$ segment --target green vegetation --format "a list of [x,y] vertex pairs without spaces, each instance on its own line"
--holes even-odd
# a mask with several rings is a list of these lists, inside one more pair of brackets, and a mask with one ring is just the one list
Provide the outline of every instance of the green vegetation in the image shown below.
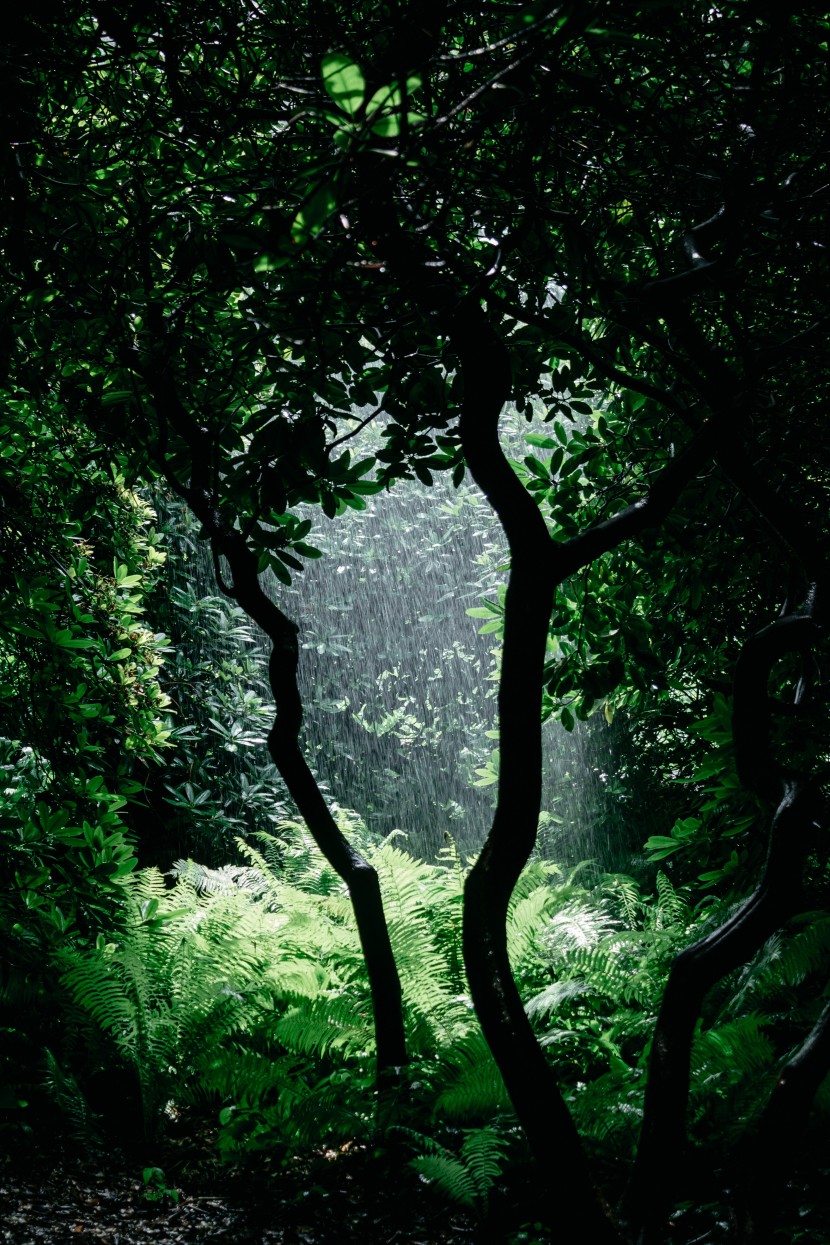
[[[383,1172],[430,1184],[512,1239],[590,1240],[605,1245],[829,1239],[818,1189],[827,1167],[830,927],[827,911],[827,453],[822,404],[827,377],[829,21],[818,7],[691,3],[411,5],[68,0],[10,18],[3,64],[3,260],[0,270],[0,744],[0,855],[6,884],[0,904],[0,1124],[13,1145],[59,1126],[89,1148],[115,1135],[134,1152],[148,1201],[176,1200],[164,1148],[174,1127],[212,1127],[227,1162],[276,1153],[287,1170],[324,1145],[363,1145]],[[606,731],[614,870],[551,859],[543,740],[572,751],[596,728]],[[411,646],[344,625],[333,641],[345,663],[326,667],[325,612],[381,613],[370,565],[397,565],[399,609],[425,630]],[[324,577],[304,591],[305,568],[338,547],[328,521],[346,516],[350,597]],[[442,626],[469,614],[485,645],[445,643]],[[404,849],[422,844],[443,815],[448,839],[435,860]],[[405,800],[402,773],[416,755],[431,779]],[[420,515],[392,510],[405,482],[421,486]],[[459,852],[451,835],[464,817],[482,833]],[[450,545],[468,567],[450,572]]]

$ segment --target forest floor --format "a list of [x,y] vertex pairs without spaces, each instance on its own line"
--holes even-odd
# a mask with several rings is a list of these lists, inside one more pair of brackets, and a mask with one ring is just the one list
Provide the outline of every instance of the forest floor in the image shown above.
[[[232,1162],[222,1162],[208,1131],[166,1143],[156,1155],[159,1165],[148,1183],[143,1177],[149,1158],[115,1145],[84,1151],[57,1138],[0,1152],[0,1245],[68,1245],[69,1241],[100,1245],[455,1245],[545,1245],[551,1237],[526,1221],[530,1189],[500,1189],[489,1219],[452,1206],[402,1162],[394,1163],[368,1146],[349,1143],[285,1162],[265,1150]],[[776,1242],[830,1245],[830,1203],[826,1186],[806,1188],[796,1182],[787,1187]],[[671,1236],[678,1243],[725,1241],[725,1224],[713,1231],[709,1212],[690,1203]]]
[[461,1245],[506,1239],[467,1214],[451,1208],[405,1168],[393,1178],[365,1147],[348,1145],[339,1150],[325,1150],[285,1167],[262,1152],[235,1164],[221,1163],[214,1152],[188,1144],[163,1156],[165,1167],[145,1185],[142,1163],[115,1147],[86,1155],[56,1140],[45,1146],[29,1146],[15,1154],[0,1154],[0,1244],[5,1245],[62,1245],[69,1242],[89,1242],[98,1245],[316,1245]]

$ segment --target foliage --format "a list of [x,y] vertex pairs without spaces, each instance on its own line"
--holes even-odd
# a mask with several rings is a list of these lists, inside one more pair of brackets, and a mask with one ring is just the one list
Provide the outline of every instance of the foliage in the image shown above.
[[66,441],[84,444],[82,431],[72,426],[56,429],[20,405],[6,414],[3,464],[6,495],[15,499],[5,507],[2,554],[5,573],[17,584],[0,625],[2,744],[6,785],[2,844],[24,905],[62,931],[75,921],[72,896],[115,884],[133,867],[118,813],[138,788],[131,776],[136,759],[156,762],[169,737],[163,717],[168,701],[158,682],[165,637],[149,630],[141,619],[145,597],[162,559],[148,506],[126,489],[117,469],[79,468],[78,461],[61,446]]
[[[498,795],[492,833],[467,886],[467,964],[477,1009],[540,1160],[553,1134],[539,1125],[556,1093],[518,1003],[504,948],[507,899],[530,853],[537,826],[539,680],[566,728],[600,706],[607,720],[631,712],[624,780],[644,808],[674,783],[688,784],[690,799],[672,794],[650,849],[675,876],[745,894],[762,857],[756,793],[777,809],[771,825],[815,829],[827,777],[826,694],[821,688],[828,470],[820,404],[826,351],[827,16],[812,6],[763,10],[746,3],[613,6],[404,8],[393,23],[384,5],[264,6],[207,0],[187,11],[167,0],[121,14],[76,0],[61,15],[25,13],[14,21],[7,68],[13,96],[6,127],[7,263],[2,273],[3,394],[28,412],[47,402],[49,431],[78,419],[89,437],[92,462],[114,441],[130,478],[160,476],[199,513],[221,577],[229,550],[243,551],[254,600],[257,568],[287,588],[318,551],[305,504],[332,519],[403,480],[474,474],[506,525],[513,555],[510,591],[483,608],[506,620],[498,747],[473,770]],[[655,1049],[655,1069],[665,1054],[681,1081],[668,1124],[643,1129],[652,1187],[638,1175],[643,1240],[658,1233],[689,1080],[674,992]],[[796,911],[803,851],[779,897],[778,840],[757,899],[734,915],[697,983],[700,1006],[719,975]],[[590,1032],[591,1009],[653,1007],[647,981],[625,982],[592,934],[581,933],[564,1007]],[[415,1048],[458,1017],[434,980],[421,1009],[409,927],[428,933],[411,878],[396,901],[408,925],[396,931]],[[746,1013],[703,1049],[697,1071],[719,1085],[739,1048],[742,1077],[768,1058],[762,1025]],[[549,433],[531,432],[533,453],[506,469],[495,438],[499,410],[510,397],[524,416],[541,403]],[[333,1048],[340,998],[309,1019],[287,1012],[285,1038],[297,1058]],[[576,937],[568,903],[551,915],[549,895],[522,891],[512,906],[511,942],[546,912],[552,940]],[[361,716],[370,736],[436,740],[425,717],[398,703]],[[735,665],[744,677],[744,732],[732,770],[725,697]],[[579,1169],[583,1204],[593,1195],[565,1112],[558,1155]],[[621,1084],[630,1066],[621,1022],[605,1049]],[[364,458],[347,442],[376,419],[384,446]],[[210,801],[177,780],[172,805],[190,817]],[[111,875],[128,864],[79,825]],[[241,740],[221,714],[208,721],[226,752]],[[73,649],[72,627],[42,625],[48,643]],[[583,1001],[579,976],[607,983]],[[22,884],[36,898],[44,881],[33,871]],[[114,959],[113,978],[128,988],[127,966]],[[425,949],[437,969],[443,951],[428,939]],[[151,1060],[126,1038],[125,1057]],[[593,908],[596,936],[611,917]],[[827,881],[814,857],[814,890]],[[594,1201],[594,1226],[611,1231]]]
[[495,1128],[484,1126],[477,1129],[463,1131],[463,1138],[457,1153],[449,1150],[428,1136],[418,1137],[423,1152],[411,1160],[411,1165],[423,1180],[434,1185],[453,1201],[476,1208],[484,1214],[488,1195],[501,1176],[506,1153],[506,1141]]
[[[141,791],[140,774],[159,763],[169,741],[168,700],[159,677],[167,649],[165,636],[148,625],[145,609],[164,560],[151,509],[125,482],[118,462],[97,458],[85,430],[44,403],[6,399],[0,417],[0,565],[9,590],[0,619],[0,762],[4,781],[0,812],[0,866],[7,881],[0,903],[0,1105],[0,1125],[19,1133],[32,1106],[42,1099],[40,1046],[62,1046],[62,1005],[52,955],[69,940],[86,944],[114,920],[120,894],[137,864],[132,818]],[[47,1081],[78,1131],[84,1126],[84,1109],[70,1073],[64,1077],[54,1054],[47,1050]]]
[[2,484],[4,501],[1,556],[7,578],[16,585],[0,624],[0,745],[5,781],[0,842],[5,874],[16,878],[16,888],[6,892],[0,922],[9,931],[26,911],[34,916],[17,927],[24,940],[61,934],[78,922],[93,924],[109,911],[106,896],[136,864],[122,819],[124,806],[139,788],[134,779],[136,762],[157,763],[170,735],[164,718],[168,700],[158,680],[166,638],[149,630],[142,618],[146,595],[163,560],[149,507],[126,488],[117,468],[80,467],[76,456],[87,441],[77,425],[53,425],[39,412],[20,402],[7,404],[3,428]]
[[[285,824],[278,838],[261,834],[261,850],[239,841],[246,864],[213,869],[182,861],[171,889],[153,869],[132,877],[119,933],[90,951],[63,951],[63,986],[100,1035],[74,1073],[60,1067],[49,1054],[53,1095],[79,1128],[94,1125],[82,1086],[103,1067],[128,1066],[135,1074],[147,1136],[156,1136],[171,1113],[209,1103],[220,1119],[219,1147],[226,1152],[347,1140],[373,1133],[368,983],[343,887],[300,825]],[[630,1153],[639,1123],[649,1041],[668,963],[677,950],[714,921],[712,912],[695,913],[662,873],[651,897],[624,875],[609,875],[597,887],[540,860],[528,866],[515,897],[509,921],[511,956],[528,1010],[589,1144],[608,1154]],[[387,841],[367,849],[384,880],[395,950],[401,965],[413,1062],[395,1093],[394,1122],[416,1151],[415,1170],[458,1201],[482,1208],[516,1130],[509,1102],[472,1010],[461,972],[461,904],[464,870],[452,844],[433,865],[414,859]],[[822,913],[773,943],[712,1005],[693,1047],[695,1132],[706,1145],[728,1115],[730,1135],[740,1130],[736,1109],[751,1118],[772,1086],[783,1053],[810,1024],[810,1004],[796,1020],[792,991],[826,969],[830,936]],[[351,817],[351,831],[366,835]]]
[[179,856],[193,856],[208,864],[222,864],[235,854],[235,837],[271,830],[288,815],[287,793],[274,765],[264,760],[263,753],[274,714],[267,679],[267,652],[246,615],[227,597],[218,595],[212,566],[205,564],[205,550],[197,538],[197,528],[180,502],[158,491],[157,502],[161,517],[161,530],[172,555],[166,564],[166,580],[158,585],[152,604],[154,617],[170,637],[171,649],[162,673],[163,687],[170,700],[171,738],[177,746],[168,753],[164,770],[149,767],[145,773],[143,797],[151,814],[137,826],[146,860],[166,868]]
[[174,1203],[179,1203],[180,1191],[168,1184],[163,1170],[157,1167],[145,1167],[142,1173],[142,1179],[145,1187],[143,1195],[144,1200],[153,1202],[169,1200]]

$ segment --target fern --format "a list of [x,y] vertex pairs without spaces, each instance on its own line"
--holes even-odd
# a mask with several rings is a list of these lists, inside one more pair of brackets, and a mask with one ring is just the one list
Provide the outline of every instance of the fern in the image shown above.
[[543,935],[543,943],[549,958],[560,956],[573,949],[588,949],[595,946],[615,929],[618,923],[611,913],[602,907],[581,896],[575,896],[560,906],[546,926]]
[[442,1053],[439,1078],[434,1078],[435,1096],[434,1105],[435,1113],[449,1120],[466,1122],[491,1118],[498,1112],[511,1111],[511,1105],[501,1074],[480,1030],[477,1026],[463,1038],[459,1038],[454,1046]]
[[359,1000],[347,995],[328,995],[317,1005],[291,1008],[275,1022],[271,1031],[286,1050],[322,1057],[334,1051],[358,1058],[366,1058],[374,1052],[374,1037],[369,1008]]
[[798,986],[815,973],[825,973],[830,962],[830,916],[823,912],[806,914],[798,920],[805,926],[782,941],[776,965],[768,964],[773,970],[760,984],[762,993],[776,988],[779,983],[792,987]]
[[690,922],[690,912],[688,904],[685,899],[675,888],[666,874],[659,870],[655,880],[657,899],[651,919],[652,926],[657,929],[673,928],[678,929],[684,929]]
[[529,1017],[547,1019],[566,1001],[574,998],[587,992],[589,988],[585,980],[574,978],[553,983],[527,1001],[525,1005],[525,1009]]
[[508,952],[512,963],[518,965],[526,965],[529,960],[542,960],[542,950],[540,942],[543,920],[551,908],[551,891],[549,885],[541,884],[512,906],[508,916],[507,930]]
[[171,876],[177,880],[188,883],[200,894],[207,895],[229,894],[239,889],[247,890],[253,897],[260,897],[267,892],[267,883],[261,871],[257,869],[226,865],[219,868],[209,868],[191,860],[177,860],[171,868]]
[[643,1112],[642,1106],[644,1077],[641,1071],[617,1065],[607,1072],[587,1082],[582,1081],[568,1097],[568,1105],[581,1136],[587,1142],[593,1142],[622,1156],[632,1153],[636,1143]]
[[176,1096],[177,1086],[201,1067],[208,1052],[228,1036],[258,1022],[266,965],[264,947],[275,939],[276,929],[268,927],[268,913],[239,892],[201,897],[187,881],[168,891],[158,871],[143,871],[128,888],[127,914],[120,940],[87,952],[65,950],[63,982],[76,1004],[90,1016],[111,1041],[119,1059],[135,1067],[141,1089],[146,1135],[154,1136],[165,1101]]
[[604,881],[603,891],[610,901],[613,907],[618,907],[623,925],[630,931],[640,927],[646,906],[640,893],[640,889],[635,880],[624,874],[613,874],[606,877]]
[[410,1160],[410,1165],[426,1183],[434,1185],[451,1200],[462,1205],[470,1207],[475,1206],[480,1196],[474,1178],[461,1159],[442,1147],[441,1149],[417,1156]]
[[64,1118],[69,1136],[87,1146],[99,1144],[101,1140],[97,1119],[72,1072],[64,1069],[49,1048],[43,1048],[45,1068],[43,1085],[49,1096],[61,1112]]
[[[66,952],[62,979],[80,1011],[99,1027],[117,1058],[136,1069],[148,1134],[157,1129],[166,1102],[212,1102],[221,1109],[221,1147],[231,1149],[367,1134],[371,1128],[374,1039],[370,993],[348,893],[299,823],[283,823],[277,835],[260,834],[255,844],[239,842],[244,864],[209,870],[190,861],[176,862],[173,887],[155,870],[145,870],[126,884],[122,927],[113,941],[88,952]],[[638,1117],[646,1040],[659,1002],[668,959],[690,936],[688,906],[666,877],[658,876],[655,898],[644,897],[632,880],[615,876],[590,892],[582,886],[577,869],[567,873],[537,860],[525,869],[510,903],[507,932],[510,957],[529,1015],[566,1083],[580,1077],[572,1092],[574,1109],[590,1139],[626,1147]],[[461,915],[465,871],[452,844],[434,865],[413,859],[391,840],[364,839],[363,849],[379,876],[403,993],[412,1064],[396,1110],[401,1121],[426,1108],[440,1121],[469,1126],[459,1149],[427,1149],[417,1158],[420,1173],[469,1205],[482,1205],[504,1157],[491,1122],[511,1115],[503,1081],[474,1015],[461,968]],[[695,1050],[696,1067],[709,1092],[770,1066],[771,1051],[761,1023],[727,1018],[700,1035]],[[823,931],[802,929],[791,964],[820,964]],[[734,1052],[749,1063],[735,1072]]]
[[434,1050],[436,1046],[448,1045],[469,1022],[469,1012],[458,992],[460,947],[448,941],[446,923],[443,929],[444,938],[436,935],[433,913],[447,904],[458,907],[457,918],[449,917],[449,925],[460,935],[460,892],[457,876],[449,871],[415,860],[387,842],[370,853],[370,859],[380,877],[390,935],[404,994],[411,1039],[410,1045],[414,1052]]
[[201,1081],[188,1087],[187,1101],[197,1101],[200,1096],[214,1096],[222,1101],[237,1100],[242,1107],[257,1106],[267,1101],[278,1104],[283,1118],[287,1118],[295,1101],[301,1096],[305,1089],[303,1077],[309,1062],[293,1054],[286,1054],[277,1047],[265,1044],[262,1049],[251,1049],[237,1040],[229,1039],[222,1048],[217,1049],[203,1067]]
[[764,1019],[755,1013],[751,1013],[698,1034],[692,1048],[693,1085],[700,1091],[710,1093],[715,1080],[727,1083],[764,1071],[770,1067],[775,1057],[774,1047],[763,1031]]
[[502,1174],[507,1152],[507,1141],[492,1125],[465,1131],[459,1152],[455,1153],[430,1137],[408,1131],[407,1136],[421,1148],[422,1152],[410,1160],[410,1166],[428,1183],[433,1184],[450,1199],[462,1205],[484,1211],[489,1194]]

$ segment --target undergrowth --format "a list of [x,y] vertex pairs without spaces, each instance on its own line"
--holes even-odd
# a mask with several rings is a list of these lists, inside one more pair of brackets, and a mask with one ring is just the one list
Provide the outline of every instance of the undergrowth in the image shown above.
[[[86,1083],[127,1070],[141,1104],[136,1126],[147,1143],[160,1138],[169,1118],[189,1109],[208,1111],[218,1123],[218,1147],[227,1156],[264,1148],[289,1156],[305,1148],[378,1137],[371,999],[347,891],[299,823],[285,822],[277,835],[258,834],[255,843],[239,841],[240,863],[216,869],[180,860],[168,876],[146,869],[127,881],[118,929],[88,950],[65,948],[60,957],[62,986],[71,1001],[67,1026],[83,1043],[85,1056],[44,1054],[45,1076],[75,1131],[96,1130],[96,1113],[86,1101]],[[538,859],[526,867],[511,902],[508,929],[510,955],[528,1015],[559,1077],[566,1099],[589,1149],[610,1161],[631,1155],[640,1122],[649,1043],[670,960],[716,918],[712,908],[697,912],[662,873],[648,895],[626,875],[591,877],[587,866],[566,872]],[[472,1009],[461,962],[462,897],[466,868],[451,842],[432,864],[412,858],[392,838],[373,843],[351,816],[349,828],[378,872],[403,987],[410,1063],[383,1101],[386,1135],[407,1152],[418,1175],[481,1214],[506,1165],[525,1156],[506,1090]],[[830,921],[823,915],[804,919],[770,941],[752,964],[713,994],[693,1048],[692,1122],[701,1144],[717,1129],[735,1137],[771,1089],[782,1061],[811,1021],[811,1008],[798,1005],[800,982],[820,972],[830,956]]]

